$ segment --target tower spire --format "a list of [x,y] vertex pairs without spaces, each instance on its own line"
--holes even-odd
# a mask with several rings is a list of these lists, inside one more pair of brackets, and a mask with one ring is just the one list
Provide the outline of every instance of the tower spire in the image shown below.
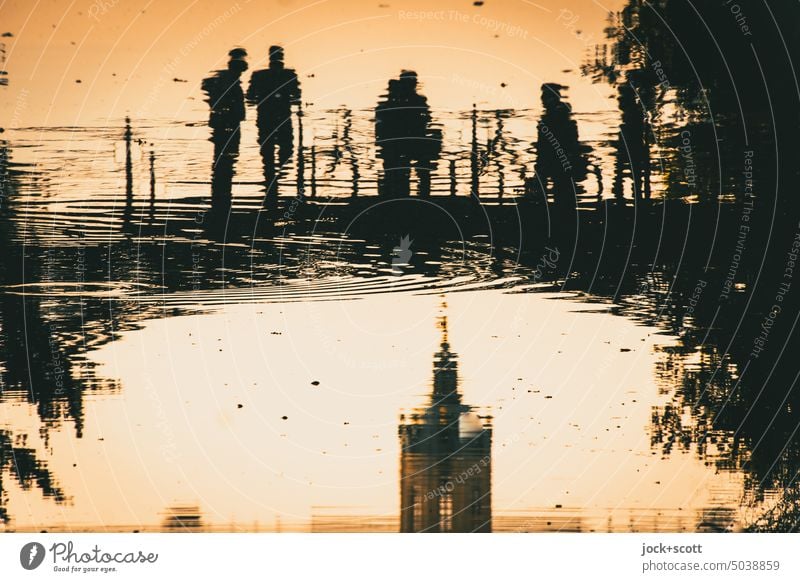
[[458,398],[457,354],[450,351],[446,310],[447,305],[444,299],[441,304],[441,314],[438,318],[437,324],[441,331],[442,336],[441,339],[440,350],[434,355],[433,378],[433,400],[438,401],[444,398]]
[[448,331],[446,310],[447,308],[447,303],[443,299],[440,308],[441,316],[440,314],[438,318],[438,325],[441,331],[441,343],[442,351],[449,351]]

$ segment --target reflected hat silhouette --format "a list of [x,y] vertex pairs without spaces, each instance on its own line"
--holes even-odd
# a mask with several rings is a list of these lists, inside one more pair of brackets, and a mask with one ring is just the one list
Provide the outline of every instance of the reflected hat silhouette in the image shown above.
[[418,81],[418,77],[416,72],[411,70],[402,70],[399,77],[398,81],[398,85],[404,87],[408,90],[415,91]]
[[399,78],[402,80],[417,82],[418,76],[416,72],[412,70],[405,70],[405,69],[401,71]]
[[269,47],[269,59],[272,63],[273,61],[277,62],[282,62],[284,59],[284,48],[278,45],[274,45]]
[[561,91],[569,87],[556,83],[549,82],[541,84],[541,90],[543,94],[549,94],[561,98],[562,96]]
[[236,59],[238,60],[243,59],[247,57],[247,51],[243,48],[237,47],[230,50],[228,54],[232,59]]
[[228,52],[229,56],[231,57],[228,63],[228,68],[233,71],[242,72],[246,71],[248,68],[248,64],[246,60],[247,54],[246,50],[237,46]]

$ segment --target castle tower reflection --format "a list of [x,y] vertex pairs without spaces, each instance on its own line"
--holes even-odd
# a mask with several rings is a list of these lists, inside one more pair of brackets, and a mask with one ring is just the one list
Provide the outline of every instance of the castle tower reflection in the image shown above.
[[470,406],[463,404],[458,388],[457,354],[451,351],[448,339],[446,315],[438,321],[443,333],[440,350],[435,354],[433,372],[433,389],[428,406],[403,414],[398,428],[401,445],[401,532],[491,532],[491,442],[492,430],[488,418],[480,418]]

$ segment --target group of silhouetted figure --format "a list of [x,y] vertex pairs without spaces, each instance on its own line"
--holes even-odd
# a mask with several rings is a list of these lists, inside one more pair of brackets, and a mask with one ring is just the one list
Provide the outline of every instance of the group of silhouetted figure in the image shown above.
[[300,103],[300,88],[296,71],[284,67],[284,52],[281,46],[272,46],[269,50],[269,68],[253,72],[246,95],[241,87],[241,76],[248,68],[246,51],[240,47],[230,51],[227,69],[219,71],[203,81],[202,86],[211,109],[209,124],[212,130],[211,140],[214,145],[214,155],[212,185],[212,196],[219,201],[229,200],[235,163],[239,155],[241,123],[246,118],[245,101],[256,106],[258,137],[268,198],[277,196],[277,168],[282,167],[291,158],[293,136],[291,116],[291,106]]
[[[230,202],[236,160],[239,156],[241,123],[246,117],[245,102],[255,106],[257,111],[258,142],[263,165],[266,201],[276,201],[278,182],[293,154],[292,106],[301,104],[300,84],[296,72],[284,66],[284,50],[279,45],[269,48],[269,68],[253,72],[246,93],[242,90],[241,77],[248,68],[246,50],[239,48],[231,49],[227,68],[204,80],[202,86],[211,110],[209,122],[214,150],[212,198],[219,203]],[[425,197],[431,194],[431,175],[437,169],[442,147],[442,130],[433,123],[427,98],[419,92],[417,73],[404,69],[397,78],[391,80],[375,111],[375,139],[378,155],[382,160],[384,170],[378,181],[378,194],[388,198],[410,197],[412,170],[417,178],[417,196]],[[554,202],[572,205],[581,189],[580,184],[592,170],[597,178],[599,195],[603,192],[599,166],[590,160],[591,148],[579,141],[578,127],[569,104],[563,98],[562,91],[567,87],[554,83],[544,83],[541,87],[542,114],[537,126],[536,159],[533,176],[526,178],[524,190],[529,199],[546,201],[550,195]],[[644,136],[647,131],[635,94],[629,86],[620,90],[619,101],[624,123],[620,126],[615,194],[622,198],[621,176],[628,170],[632,180],[636,197],[649,197],[649,150]],[[477,182],[477,172],[473,167],[473,191]]]

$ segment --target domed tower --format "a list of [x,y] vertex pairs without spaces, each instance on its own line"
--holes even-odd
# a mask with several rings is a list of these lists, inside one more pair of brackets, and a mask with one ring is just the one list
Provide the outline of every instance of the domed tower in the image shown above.
[[399,434],[401,445],[401,532],[491,532],[491,428],[487,419],[480,418],[469,406],[463,404],[458,389],[458,356],[449,347],[446,316],[442,316],[438,322],[443,334],[440,349],[434,356],[432,392],[428,406],[401,415]]

